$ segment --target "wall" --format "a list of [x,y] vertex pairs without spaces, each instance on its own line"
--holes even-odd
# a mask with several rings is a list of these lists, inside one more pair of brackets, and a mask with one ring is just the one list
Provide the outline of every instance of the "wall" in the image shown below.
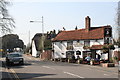
[[[67,41],[64,41],[60,42],[55,42],[53,43],[54,47],[54,53],[53,58],[66,58],[66,51],[69,51],[65,48],[67,48]],[[83,58],[83,51],[87,51],[84,49],[83,50],[84,44],[84,40],[79,40],[81,41],[73,41],[73,51],[77,51],[77,50],[81,51],[80,59],[81,58]],[[104,40],[102,39],[100,40],[95,41],[97,40],[90,40],[90,46],[95,45],[103,45],[104,44]],[[77,57],[76,53],[75,52],[75,57]],[[97,51],[100,52],[102,51]]]
[[41,54],[41,59],[44,60],[48,60],[52,59],[52,51],[50,50],[48,50],[44,52]]
[[53,58],[66,58],[66,52],[67,42],[65,41],[63,42],[55,42],[53,43],[54,47],[53,46],[54,50],[54,53]]
[[35,46],[35,42],[33,40],[32,42],[32,55],[33,57],[37,57],[37,51]]
[[90,40],[90,46],[95,45],[103,45],[104,44],[104,40],[102,39],[100,40],[95,41],[97,40]]

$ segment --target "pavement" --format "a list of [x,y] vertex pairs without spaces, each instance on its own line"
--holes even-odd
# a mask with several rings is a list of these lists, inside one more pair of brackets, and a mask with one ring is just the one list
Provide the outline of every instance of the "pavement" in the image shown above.
[[5,63],[2,62],[5,61],[5,58],[0,58],[0,80],[8,80],[6,79],[12,80],[12,79],[7,67],[6,67]]

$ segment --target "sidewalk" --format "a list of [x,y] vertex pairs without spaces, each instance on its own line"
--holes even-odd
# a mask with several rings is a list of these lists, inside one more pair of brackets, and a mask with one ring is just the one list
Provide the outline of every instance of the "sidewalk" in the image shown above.
[[6,60],[4,58],[0,58],[0,80],[8,80],[6,79],[11,80],[12,80],[11,76],[6,66],[5,67],[5,63],[4,62],[2,62]]

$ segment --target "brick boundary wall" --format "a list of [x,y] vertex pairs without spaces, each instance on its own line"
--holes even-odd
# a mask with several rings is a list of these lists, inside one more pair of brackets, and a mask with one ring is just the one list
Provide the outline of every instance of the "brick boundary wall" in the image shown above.
[[41,54],[41,59],[44,60],[50,60],[52,57],[52,50],[48,50],[44,52]]

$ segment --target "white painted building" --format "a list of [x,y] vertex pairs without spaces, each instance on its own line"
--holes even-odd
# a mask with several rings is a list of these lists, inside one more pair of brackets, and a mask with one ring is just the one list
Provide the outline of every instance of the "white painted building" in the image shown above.
[[32,40],[32,55],[33,57],[37,57],[37,50],[35,44],[34,40],[33,42]]
[[[53,54],[53,58],[57,59],[60,58],[65,58],[67,57],[67,53],[65,52],[70,51],[79,51],[82,53],[78,56],[81,58],[82,58],[88,54],[90,54],[92,58],[97,58],[97,57],[96,53],[101,55],[101,60],[102,58],[104,59],[108,59],[108,55],[107,53],[103,53],[102,47],[106,44],[111,44],[112,42],[112,29],[110,25],[98,27],[92,27],[91,28],[90,23],[91,25],[89,16],[88,15],[85,19],[85,29],[81,29],[68,31],[63,31],[58,34],[53,40],[52,42],[53,46],[53,50],[54,50]],[[75,54],[74,52],[75,58],[77,58],[76,52]]]
[[33,57],[38,57],[40,54],[39,46],[40,44],[40,39],[42,35],[42,33],[39,33],[35,34],[35,35],[32,40],[31,47],[32,48],[31,51],[32,49],[31,54]]

